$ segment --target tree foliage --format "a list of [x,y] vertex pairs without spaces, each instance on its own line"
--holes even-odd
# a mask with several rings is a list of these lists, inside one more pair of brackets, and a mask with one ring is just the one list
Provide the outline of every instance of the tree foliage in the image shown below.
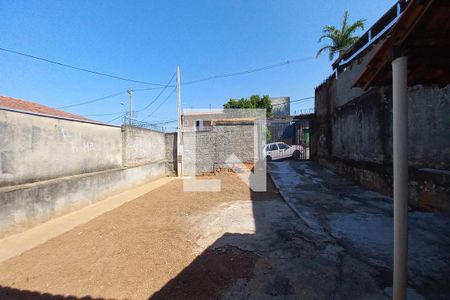
[[359,38],[359,36],[352,35],[359,29],[364,30],[364,25],[365,19],[360,19],[352,24],[348,24],[348,11],[346,11],[343,18],[341,30],[333,26],[329,25],[323,27],[323,34],[320,38],[318,42],[323,42],[321,41],[325,39],[329,39],[330,43],[319,49],[316,56],[318,56],[324,51],[328,51],[330,61],[334,59],[335,54],[341,55],[355,43]]
[[226,109],[234,109],[238,108],[251,109],[266,109],[266,117],[269,118],[272,116],[272,104],[270,99],[268,95],[265,95],[261,97],[258,95],[253,95],[248,98],[234,99],[232,98],[226,103],[222,106]]

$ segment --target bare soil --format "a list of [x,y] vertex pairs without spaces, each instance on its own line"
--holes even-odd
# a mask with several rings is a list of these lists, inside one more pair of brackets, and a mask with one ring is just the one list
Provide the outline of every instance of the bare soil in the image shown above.
[[[218,298],[223,290],[239,278],[247,278],[251,276],[257,258],[256,254],[231,247],[226,247],[219,249],[207,248],[198,258],[198,246],[196,242],[196,233],[191,216],[205,214],[222,204],[245,200],[257,201],[279,199],[278,194],[270,180],[267,193],[252,193],[246,185],[233,173],[222,173],[213,177],[222,179],[222,192],[183,192],[182,181],[176,180],[161,187],[97,218],[24,253],[0,264],[0,299],[85,299],[96,298],[109,299],[188,298],[205,299]],[[189,266],[190,272],[182,272]],[[176,281],[169,281],[176,277]]]

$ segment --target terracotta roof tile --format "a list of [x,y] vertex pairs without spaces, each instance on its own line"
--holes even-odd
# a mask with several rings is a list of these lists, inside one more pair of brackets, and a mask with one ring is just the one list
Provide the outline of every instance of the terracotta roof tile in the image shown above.
[[59,117],[79,120],[84,121],[99,123],[99,122],[77,115],[46,106],[38,103],[23,100],[9,97],[5,96],[0,96],[0,107],[30,112],[38,114],[49,115]]

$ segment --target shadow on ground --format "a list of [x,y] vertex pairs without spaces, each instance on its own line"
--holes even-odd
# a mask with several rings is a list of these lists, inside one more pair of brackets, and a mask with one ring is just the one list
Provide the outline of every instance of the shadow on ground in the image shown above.
[[[288,207],[281,198],[272,181],[268,178],[268,193],[251,192],[253,217],[256,230],[251,234],[240,234],[228,233],[223,235],[198,256],[193,262],[155,294],[151,295],[150,299],[388,299],[383,289],[390,280],[390,275],[369,265],[345,252],[344,248],[325,232],[315,230],[299,219]],[[286,160],[270,164],[290,162]]]
[[0,286],[0,299],[21,299],[26,300],[30,299],[39,300],[108,300],[103,298],[94,298],[89,296],[79,297],[72,296],[68,295],[56,295],[48,293],[42,293],[34,291],[23,290],[9,287]]
[[[199,253],[189,265],[171,279],[156,293],[147,296],[151,299],[388,299],[392,280],[392,200],[377,193],[365,190],[313,163],[284,160],[269,163],[269,170],[274,182],[269,177],[267,182],[268,192],[250,192],[251,201],[237,201],[220,204],[218,211],[208,211],[207,219],[193,219],[191,231],[210,226],[211,235],[204,236],[202,229],[196,242],[199,247]],[[410,212],[410,259],[409,282],[411,299],[448,299],[450,292],[450,222],[448,217],[420,212]],[[95,299],[88,296],[80,298],[63,295],[42,294],[10,287],[0,287],[0,299]],[[280,193],[287,199],[294,209],[290,209],[282,199]],[[214,231],[217,226],[223,230]],[[247,215],[241,211],[250,211]]]

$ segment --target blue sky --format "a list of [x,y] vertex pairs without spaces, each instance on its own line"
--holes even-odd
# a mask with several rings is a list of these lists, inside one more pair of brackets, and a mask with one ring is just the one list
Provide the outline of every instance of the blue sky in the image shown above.
[[[368,27],[397,1],[391,0],[363,1],[359,0],[271,1],[81,1],[12,1],[0,0],[0,47],[6,48],[97,71],[149,82],[165,84],[180,64],[182,83],[214,75],[245,70],[282,62],[290,59],[314,57],[320,46],[317,41],[325,24],[339,25],[344,11],[349,10],[350,20],[364,18]],[[145,88],[149,86],[121,81],[73,70],[0,51],[0,94],[38,102],[49,106],[56,107],[82,102],[123,91],[129,88]],[[314,95],[314,87],[321,83],[331,72],[331,64],[325,54],[317,59],[312,59],[265,71],[183,86],[181,90],[183,108],[198,108],[219,107],[230,98],[246,97],[252,94],[268,94],[272,96],[290,96],[292,100]],[[84,115],[119,113],[124,110],[121,101],[128,107],[128,96],[124,94],[91,104],[64,109],[77,114]],[[141,119],[153,112],[148,121],[170,120],[176,118],[176,93],[172,95],[162,104],[170,92],[169,88],[152,106],[138,114],[136,118]],[[134,96],[136,109],[144,107],[155,98],[159,90],[136,92]],[[292,104],[292,112],[313,106],[313,101]],[[105,116],[91,116],[91,118],[105,122],[121,114]]]

